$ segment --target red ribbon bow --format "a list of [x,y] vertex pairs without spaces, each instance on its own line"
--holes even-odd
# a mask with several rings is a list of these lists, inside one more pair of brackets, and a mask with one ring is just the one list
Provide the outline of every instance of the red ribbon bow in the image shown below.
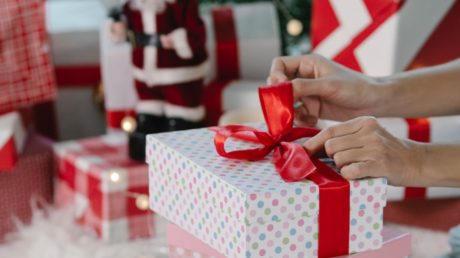
[[[307,179],[318,185],[320,201],[319,210],[319,244],[318,257],[330,257],[348,254],[349,241],[350,187],[348,181],[318,159],[309,156],[302,146],[292,142],[301,138],[314,136],[320,130],[313,128],[293,128],[294,111],[293,106],[293,90],[292,83],[288,82],[274,86],[259,88],[259,97],[269,132],[264,132],[248,126],[232,125],[221,127],[217,127],[213,129],[216,133],[214,141],[218,154],[227,158],[246,160],[261,160],[273,150],[273,162],[276,169],[284,180],[288,182],[300,181]],[[252,149],[227,152],[225,148],[225,141],[230,137],[245,139],[262,145],[262,147]]]

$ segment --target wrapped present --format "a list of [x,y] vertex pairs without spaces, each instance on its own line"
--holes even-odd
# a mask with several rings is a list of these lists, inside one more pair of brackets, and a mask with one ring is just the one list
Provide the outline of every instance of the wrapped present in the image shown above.
[[460,224],[460,198],[450,198],[448,199],[416,199],[400,201],[390,201],[385,208],[384,217],[384,221],[401,224],[441,231],[446,231],[455,226]]
[[[413,141],[438,143],[442,144],[451,143],[457,139],[460,139],[458,136],[458,128],[460,128],[460,116],[447,116],[445,117],[437,117],[418,119],[390,118],[378,118],[379,124],[393,135],[400,138],[415,140]],[[412,199],[437,198],[445,198],[460,197],[460,188],[435,187],[421,188],[408,187],[406,188],[402,187],[388,186],[388,192],[387,196],[388,200],[393,201]],[[319,123],[319,127],[324,128],[336,124],[337,122],[323,120]]]
[[21,119],[19,112],[11,112],[6,114],[0,115],[0,172],[10,171],[14,168],[19,156],[23,149],[26,139],[27,134]]
[[[386,180],[382,178],[348,181],[318,159],[309,157],[300,145],[292,142],[296,139],[313,135],[319,131],[312,128],[292,128],[293,118],[293,102],[292,85],[287,83],[279,86],[260,89],[262,105],[270,134],[243,126],[232,126],[149,135],[147,141],[147,160],[149,164],[150,190],[150,207],[155,211],[227,257],[257,256],[278,257],[295,255],[305,257],[328,257],[381,248],[382,211],[385,204]],[[235,135],[244,140],[225,141],[229,135]],[[267,154],[272,157],[274,164],[267,158]],[[258,137],[250,137],[249,132]],[[269,154],[273,148],[275,154]]]
[[[279,37],[277,13],[272,3],[252,3],[228,6],[206,6],[202,8],[201,15],[207,30],[207,40],[210,68],[206,76],[209,84],[206,90],[204,101],[209,116],[208,121],[215,124],[227,104],[223,104],[225,96],[223,90],[236,84],[243,85],[248,82],[251,86],[265,80],[273,58],[281,54],[281,43]],[[127,43],[114,43],[111,38],[109,29],[110,21],[102,26],[100,37],[101,61],[101,70],[105,93],[106,120],[109,129],[121,129],[121,123],[124,117],[133,115],[134,107],[137,101],[131,69],[131,46]],[[257,15],[260,19],[253,20]]]
[[[224,256],[212,248],[174,224],[168,224],[167,229],[167,239],[169,250],[169,258],[195,258],[199,257],[204,258],[209,258],[213,257],[218,258],[226,258]],[[408,257],[411,250],[411,239],[410,234],[401,232],[397,230],[384,228],[382,231],[383,245],[380,249],[351,255],[341,256],[343,258],[349,257],[350,258],[385,258],[389,257],[400,258]]]
[[0,173],[0,241],[4,238],[5,234],[16,229],[15,225],[16,219],[26,223],[30,222],[32,211],[34,207],[40,207],[52,201],[53,180],[54,168],[52,144],[49,140],[37,135],[31,135],[28,138],[24,152],[19,157],[17,164],[11,173]]
[[104,240],[112,242],[136,238],[154,236],[154,227],[153,214],[148,208],[148,174],[146,165],[130,160],[127,155],[127,138],[122,134],[114,134],[94,138],[60,143],[55,145],[55,153],[57,157],[58,169],[58,180],[56,194],[56,203],[61,206],[67,204],[74,205],[76,219],[81,223],[95,230],[98,236]]
[[56,93],[53,70],[49,55],[49,47],[45,27],[45,21],[44,0],[32,0],[28,1],[18,0],[7,0],[2,2],[0,9],[0,17],[2,17],[0,29],[0,41],[2,44],[0,51],[2,58],[2,71],[0,78],[0,113],[11,111],[21,107],[53,99]]
[[50,39],[53,62],[55,66],[56,80],[59,85],[69,85],[76,86],[89,85],[93,86],[100,83],[99,48],[99,44],[98,37],[100,24],[106,18],[106,8],[98,1],[86,1],[73,0],[69,1],[46,1],[46,13],[47,31]]
[[318,0],[313,2],[312,29],[312,40],[313,52],[323,55],[353,69],[375,76],[385,76],[409,69],[440,64],[460,57],[460,49],[456,46],[460,45],[460,36],[455,30],[455,25],[460,23],[460,2],[454,1],[433,2],[428,0],[420,1],[353,1],[349,4],[339,0],[332,0],[324,1]]

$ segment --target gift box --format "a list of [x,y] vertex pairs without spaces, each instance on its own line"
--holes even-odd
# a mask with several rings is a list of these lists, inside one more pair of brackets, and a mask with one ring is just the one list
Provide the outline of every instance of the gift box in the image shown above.
[[0,78],[0,113],[8,112],[18,108],[53,99],[56,93],[55,87],[53,70],[49,55],[49,47],[45,27],[45,18],[44,1],[40,0],[32,0],[28,1],[18,0],[9,0],[3,2],[0,8],[0,17],[2,17],[2,25],[0,28],[0,40],[2,44],[0,51],[2,58],[2,71]]
[[15,166],[20,154],[23,150],[26,139],[27,134],[21,119],[19,112],[11,112],[1,115],[0,116],[0,173],[12,170]]
[[136,238],[150,237],[154,235],[154,215],[148,208],[148,172],[147,165],[130,160],[127,155],[127,140],[125,134],[115,134],[76,141],[63,142],[55,145],[55,153],[57,157],[58,169],[58,181],[56,185],[56,203],[60,206],[70,204],[74,206],[76,219],[82,224],[95,230],[98,236],[104,240],[113,242]]
[[[169,250],[169,258],[195,258],[199,257],[206,258],[211,257],[220,258],[224,258],[226,257],[190,234],[173,224],[168,224],[167,229],[167,239]],[[344,258],[348,257],[351,258],[385,258],[389,257],[400,258],[408,257],[411,250],[411,238],[409,233],[405,233],[394,229],[384,229],[382,231],[383,243],[382,247],[376,250],[350,255],[340,256]]]
[[18,220],[24,223],[29,223],[32,216],[33,208],[38,208],[52,201],[54,165],[52,143],[48,140],[38,135],[33,134],[28,137],[24,152],[19,157],[15,167],[11,171],[11,173],[0,173],[0,241],[4,240],[6,233],[16,230],[15,222]]
[[[287,83],[274,87],[259,88],[259,94],[269,133],[245,126],[231,126],[208,129],[201,129],[149,135],[147,139],[147,160],[149,164],[150,190],[150,207],[157,212],[227,257],[256,256],[278,257],[295,253],[299,256],[314,257],[319,256],[323,257],[375,249],[381,247],[382,212],[385,205],[386,180],[381,178],[347,181],[320,160],[309,156],[301,146],[291,141],[316,134],[319,130],[311,128],[293,128],[293,93],[292,84]],[[241,137],[231,141],[230,135]],[[273,162],[266,158],[271,155]]]
[[386,76],[409,69],[440,64],[458,58],[460,54],[460,49],[456,46],[460,45],[460,36],[455,30],[455,25],[460,23],[460,2],[454,1],[433,2],[429,1],[355,1],[349,4],[342,1],[334,0],[324,1],[318,0],[313,2],[312,23],[312,41],[313,51],[353,69],[375,76]]
[[[207,110],[207,122],[215,125],[222,112],[226,110],[227,103],[235,100],[225,101],[226,96],[225,89],[232,88],[229,92],[239,90],[238,96],[242,96],[247,90],[242,87],[232,87],[238,85],[247,85],[252,89],[251,85],[257,85],[261,82],[265,81],[272,59],[282,54],[277,14],[273,3],[258,3],[240,4],[228,6],[203,6],[200,11],[207,30],[207,47],[210,66],[205,78],[209,83],[205,90],[204,104]],[[101,63],[101,70],[105,93],[106,122],[110,131],[120,129],[123,118],[134,114],[133,110],[137,102],[137,97],[134,86],[131,63],[131,47],[128,42],[120,43],[114,43],[111,38],[110,31],[110,22],[106,22],[102,27],[100,35]],[[260,17],[254,20],[253,17]]]

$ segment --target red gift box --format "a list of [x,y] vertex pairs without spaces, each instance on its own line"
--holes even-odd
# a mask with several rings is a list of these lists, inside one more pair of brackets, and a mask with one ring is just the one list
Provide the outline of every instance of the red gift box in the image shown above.
[[456,33],[456,28],[460,21],[460,1],[428,1],[424,2],[414,1],[353,1],[349,3],[345,1],[329,0],[318,0],[313,2],[312,23],[312,41],[313,51],[353,69],[375,76],[384,76],[410,69],[439,64],[458,58],[460,54],[460,34]]
[[55,152],[58,165],[58,180],[56,194],[56,203],[60,206],[67,204],[71,204],[75,206],[76,219],[81,223],[95,230],[99,237],[107,241],[118,241],[142,237],[149,237],[154,235],[154,226],[153,215],[148,206],[148,169],[146,164],[130,160],[127,155],[127,138],[122,132],[104,136],[76,141],[63,142],[55,145]]
[[2,2],[0,9],[0,40],[1,44],[0,51],[0,62],[2,65],[0,69],[0,113],[14,110],[18,108],[53,99],[56,93],[53,70],[49,54],[49,47],[45,27],[45,19],[44,0],[7,0]]
[[32,207],[38,205],[52,202],[53,176],[54,167],[52,145],[50,141],[37,135],[31,135],[28,140],[25,150],[20,156],[16,165],[11,173],[0,173],[0,240],[4,238],[5,234],[15,229],[14,220],[18,219],[25,223],[30,221],[32,214]]

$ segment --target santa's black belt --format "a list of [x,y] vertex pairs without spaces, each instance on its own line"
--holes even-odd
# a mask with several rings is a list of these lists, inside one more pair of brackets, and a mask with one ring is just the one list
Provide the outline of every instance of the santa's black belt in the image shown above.
[[160,34],[148,34],[137,32],[131,31],[133,30],[128,30],[127,37],[128,37],[128,41],[135,47],[141,47],[152,46],[160,48],[161,46]]

